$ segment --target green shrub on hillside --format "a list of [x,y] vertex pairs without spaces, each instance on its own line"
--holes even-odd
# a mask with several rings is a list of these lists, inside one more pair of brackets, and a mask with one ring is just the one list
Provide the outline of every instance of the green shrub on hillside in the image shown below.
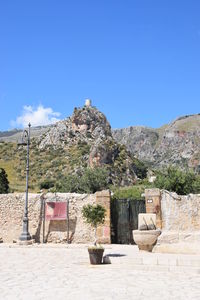
[[133,158],[134,168],[134,170],[137,176],[141,179],[142,179],[146,178],[148,169],[145,163],[144,163],[136,158]]
[[56,184],[56,191],[59,192],[67,192],[88,193],[94,193],[101,190],[108,188],[108,174],[107,170],[103,168],[99,168],[93,169],[88,168],[84,170],[83,174],[79,175],[69,175],[64,177],[63,180]]
[[40,189],[49,189],[55,186],[53,185],[55,184],[53,180],[47,179],[45,180],[44,181],[40,183]]
[[189,171],[185,172],[174,167],[170,167],[163,171],[158,172],[157,177],[154,183],[155,187],[162,189],[165,189],[169,191],[176,192],[177,194],[184,195],[191,193],[200,193],[200,176],[196,175],[191,171]]
[[9,189],[9,182],[7,178],[7,175],[4,169],[2,168],[0,168],[0,194],[7,193],[8,193]]
[[81,193],[80,188],[80,177],[77,175],[69,175],[62,177],[62,179],[56,183],[55,190],[57,192],[66,192],[73,193],[78,192],[76,193]]
[[104,168],[94,168],[96,169],[87,168],[84,172],[83,176],[81,178],[83,190],[87,193],[94,193],[97,191],[99,191],[108,188],[108,171]]

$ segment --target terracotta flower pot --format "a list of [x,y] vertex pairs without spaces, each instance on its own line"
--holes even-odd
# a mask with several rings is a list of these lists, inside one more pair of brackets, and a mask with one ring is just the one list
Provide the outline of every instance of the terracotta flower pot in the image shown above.
[[97,264],[101,264],[102,262],[103,255],[104,249],[102,248],[97,248],[93,247],[95,248],[88,248],[89,255],[90,261],[90,263],[94,265]]
[[153,248],[154,245],[156,244],[158,236],[161,234],[161,230],[157,229],[155,230],[133,230],[133,238],[135,242],[138,246],[139,250],[143,250],[151,252]]

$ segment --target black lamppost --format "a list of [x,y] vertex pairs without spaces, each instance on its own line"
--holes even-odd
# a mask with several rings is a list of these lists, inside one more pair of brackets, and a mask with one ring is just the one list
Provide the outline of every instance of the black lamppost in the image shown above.
[[19,239],[21,241],[27,241],[31,240],[31,237],[28,230],[28,222],[29,224],[28,215],[28,188],[29,170],[29,154],[30,136],[30,129],[31,125],[29,122],[28,126],[28,130],[24,130],[23,132],[22,139],[20,143],[17,144],[22,145],[28,146],[27,147],[27,156],[26,175],[26,190],[25,205],[23,221],[23,231],[20,236]]

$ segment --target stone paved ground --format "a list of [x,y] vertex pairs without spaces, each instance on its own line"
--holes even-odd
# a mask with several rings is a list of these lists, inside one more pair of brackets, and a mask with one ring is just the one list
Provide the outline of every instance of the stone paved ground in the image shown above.
[[135,269],[133,262],[137,257],[137,252],[136,247],[124,245],[106,245],[106,254],[112,254],[111,258],[112,264],[93,266],[89,265],[87,249],[86,245],[52,246],[19,246],[11,247],[2,244],[0,247],[0,299],[5,300],[9,299],[26,300],[34,299],[38,300],[43,299],[91,300],[131,299],[138,300],[147,299],[164,300],[183,299],[185,300],[200,299],[200,275],[192,273],[182,272],[147,271]]

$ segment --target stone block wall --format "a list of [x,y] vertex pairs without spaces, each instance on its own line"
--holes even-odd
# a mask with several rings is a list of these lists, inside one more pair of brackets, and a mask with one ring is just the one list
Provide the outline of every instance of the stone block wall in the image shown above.
[[[94,232],[92,228],[84,222],[81,211],[83,206],[87,204],[94,204],[96,201],[96,195],[94,194],[89,195],[87,194],[65,193],[48,193],[43,196],[46,202],[65,202],[69,201],[69,241],[75,243],[83,243],[92,242],[94,239]],[[61,242],[67,242],[67,226],[68,228],[67,220],[52,220],[50,221],[45,221],[45,241],[58,243]],[[41,231],[40,238],[41,239],[42,232]]]
[[145,191],[146,213],[156,213],[157,217],[156,219],[157,227],[162,228],[162,230],[186,231],[190,231],[200,230],[200,194],[190,194],[185,196],[181,196],[174,193],[162,190],[156,189],[146,189]]
[[176,193],[169,192],[164,190],[160,191],[159,189],[149,189],[145,191],[146,205],[146,212],[151,213],[153,212],[157,214],[157,227],[162,228],[162,233],[159,237],[156,245],[154,248],[154,252],[181,253],[199,254],[200,244],[200,194],[191,194],[184,196],[177,195]]
[[[75,243],[90,243],[94,241],[94,230],[87,224],[83,220],[81,212],[83,205],[88,204],[101,203],[106,209],[106,217],[105,224],[98,229],[98,241],[102,243],[110,243],[110,195],[109,191],[104,191],[93,194],[58,193],[36,194],[29,194],[29,203],[28,207],[29,211],[29,231],[32,237],[38,242],[43,242],[43,235],[46,242],[54,242],[56,243],[67,242],[67,236],[68,238],[67,229],[69,225],[69,241]],[[24,210],[25,194],[20,193],[16,194],[4,194],[0,195],[0,236],[4,242],[13,242],[13,239],[17,241],[22,231],[22,222]],[[65,202],[69,201],[69,223],[65,220],[46,221],[43,225],[43,208],[44,201],[49,202]]]
[[192,232],[195,231],[200,231],[200,194],[191,194],[184,196],[179,196],[174,193],[170,193],[163,190],[161,199],[162,221],[162,226],[163,230],[186,231]]
[[[18,239],[22,231],[22,221],[24,212],[25,194],[20,193],[18,194],[1,194],[0,197],[0,236],[4,242],[11,242]],[[30,231],[32,235],[40,235],[41,225],[40,216],[42,212],[42,205],[41,198],[39,194],[29,194],[29,218],[30,222],[29,223]]]

